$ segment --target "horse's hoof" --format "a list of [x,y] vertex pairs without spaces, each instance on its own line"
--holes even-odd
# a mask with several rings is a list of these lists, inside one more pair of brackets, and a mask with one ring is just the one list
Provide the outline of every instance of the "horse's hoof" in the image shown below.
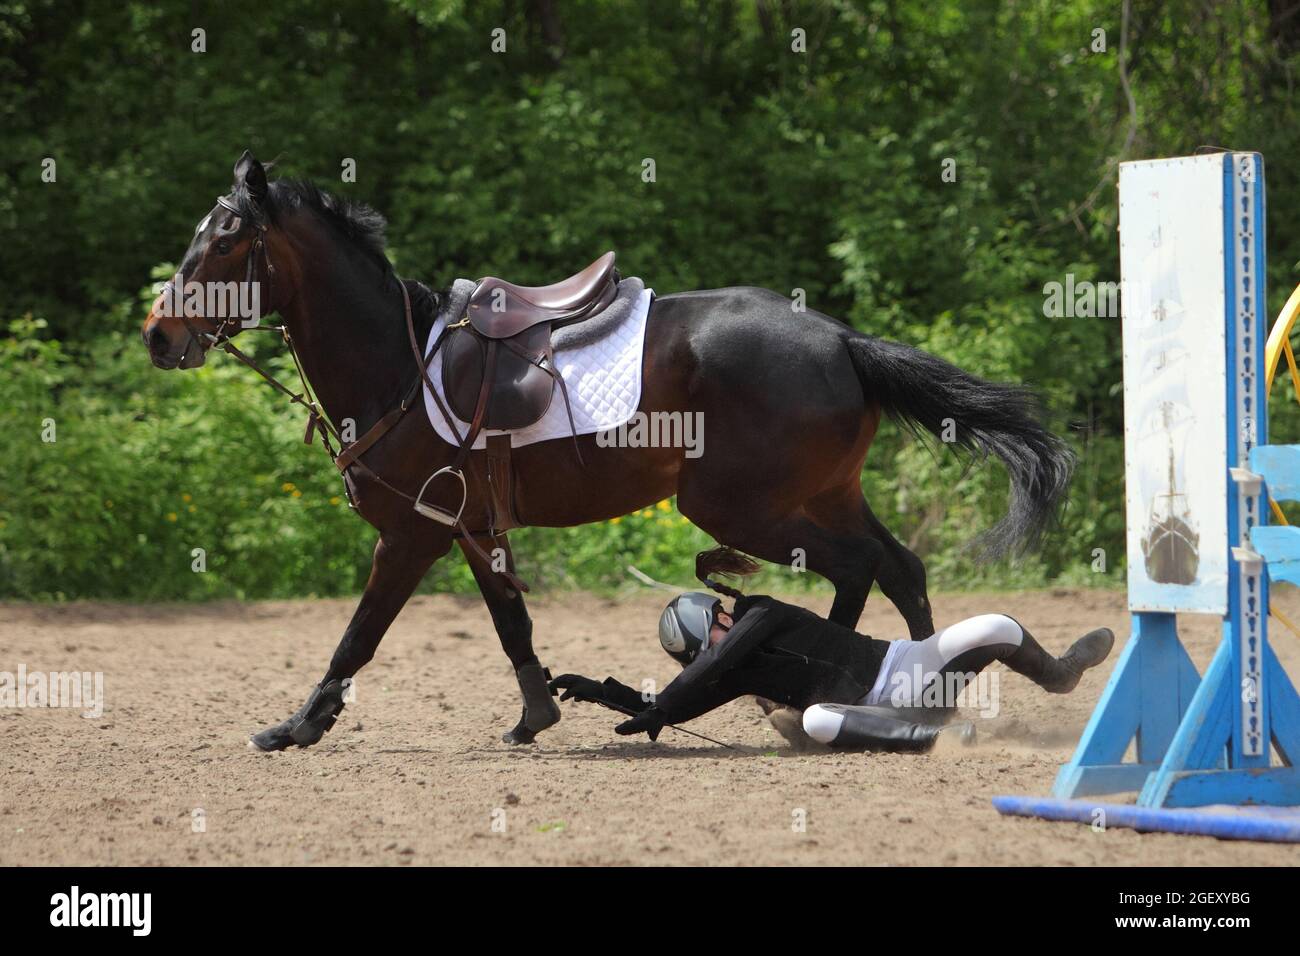
[[511,745],[522,745],[534,743],[536,737],[535,733],[527,728],[522,719],[516,727],[502,735],[502,741]]
[[277,751],[285,749],[292,745],[306,747],[317,743],[327,731],[331,729],[344,706],[343,695],[345,688],[341,681],[336,680],[314,689],[304,706],[289,719],[251,737],[250,742],[256,749],[264,751]]
[[266,752],[280,751],[292,746],[307,747],[317,743],[336,720],[334,716],[328,715],[317,721],[310,721],[296,716],[250,737],[250,743],[255,749]]
[[503,742],[510,744],[529,744],[535,741],[537,733],[557,723],[561,718],[561,712],[557,704],[548,696],[544,702],[544,706],[533,709],[525,707],[516,726],[502,736]]
[[250,737],[249,744],[253,749],[264,752],[272,752],[284,750],[295,743],[291,735],[292,727],[292,721],[285,721],[275,726],[266,729]]

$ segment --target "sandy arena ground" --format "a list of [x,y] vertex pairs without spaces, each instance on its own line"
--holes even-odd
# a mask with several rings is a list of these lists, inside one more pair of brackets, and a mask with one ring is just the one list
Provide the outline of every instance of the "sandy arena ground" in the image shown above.
[[[988,803],[995,793],[1045,794],[1101,692],[1110,664],[1090,674],[1073,695],[1053,698],[997,664],[1000,713],[978,720],[979,745],[930,755],[793,754],[750,700],[736,701],[690,726],[743,749],[732,752],[665,729],[658,743],[615,736],[617,716],[592,704],[564,704],[564,719],[530,747],[507,747],[498,738],[518,718],[518,689],[480,601],[440,596],[418,598],[404,611],[357,683],[357,698],[322,742],[311,749],[264,755],[247,749],[247,736],[297,709],[323,670],[353,607],[350,599],[167,607],[78,603],[67,606],[0,605],[0,670],[103,671],[107,709],[97,720],[63,709],[0,709],[0,864],[796,864],[1295,865],[1300,849],[1001,818]],[[667,681],[677,668],[658,648],[654,635],[661,593],[612,601],[576,593],[532,600],[538,654],[553,672]],[[935,598],[937,625],[993,609],[1014,614],[1056,653],[1085,630],[1105,624],[1126,638],[1129,621],[1122,592],[1059,591],[1014,595],[949,595]],[[1203,669],[1218,638],[1218,621],[1185,616],[1182,625],[1193,660]],[[874,595],[858,630],[886,638],[902,634],[901,621],[885,599]],[[1300,674],[1300,646],[1280,625],[1275,645],[1292,675]],[[1300,601],[1288,588],[1278,606],[1300,619]],[[192,832],[195,809],[202,809],[207,832]],[[791,828],[798,809],[806,810],[806,833]],[[825,613],[828,598],[808,602]]]

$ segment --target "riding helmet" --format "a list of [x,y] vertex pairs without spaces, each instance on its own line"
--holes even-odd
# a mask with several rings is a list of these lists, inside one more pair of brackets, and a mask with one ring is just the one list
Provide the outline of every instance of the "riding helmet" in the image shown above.
[[659,634],[661,645],[667,653],[684,666],[692,662],[704,647],[708,646],[710,630],[721,607],[721,602],[716,596],[702,592],[687,592],[675,598],[667,605],[659,620]]

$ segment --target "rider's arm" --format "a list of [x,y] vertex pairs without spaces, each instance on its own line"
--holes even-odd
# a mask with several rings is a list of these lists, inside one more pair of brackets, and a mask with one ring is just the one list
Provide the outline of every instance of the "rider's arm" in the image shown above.
[[603,700],[596,701],[607,706],[613,705],[611,709],[639,713],[648,709],[653,705],[653,700],[646,700],[642,692],[621,683],[611,676],[606,678],[602,684]]

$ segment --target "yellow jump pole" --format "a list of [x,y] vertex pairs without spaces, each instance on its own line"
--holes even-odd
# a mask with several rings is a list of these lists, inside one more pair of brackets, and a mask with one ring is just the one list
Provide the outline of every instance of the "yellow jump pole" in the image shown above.
[[1297,400],[1300,401],[1300,375],[1297,371],[1295,359],[1289,343],[1290,332],[1300,314],[1300,285],[1298,285],[1285,304],[1269,334],[1266,345],[1265,367],[1266,371],[1266,396],[1271,390],[1281,355],[1285,352],[1293,382],[1296,388]]
[[[1266,344],[1265,364],[1266,378],[1265,396],[1267,400],[1271,394],[1271,389],[1281,357],[1285,356],[1297,401],[1300,402],[1300,373],[1289,339],[1291,330],[1300,316],[1300,285],[1298,285],[1285,303],[1269,334]],[[1289,524],[1281,508],[1270,496],[1269,505],[1276,523],[1283,525]],[[1280,618],[1287,627],[1295,633],[1300,634],[1292,624],[1274,611],[1273,616]]]

